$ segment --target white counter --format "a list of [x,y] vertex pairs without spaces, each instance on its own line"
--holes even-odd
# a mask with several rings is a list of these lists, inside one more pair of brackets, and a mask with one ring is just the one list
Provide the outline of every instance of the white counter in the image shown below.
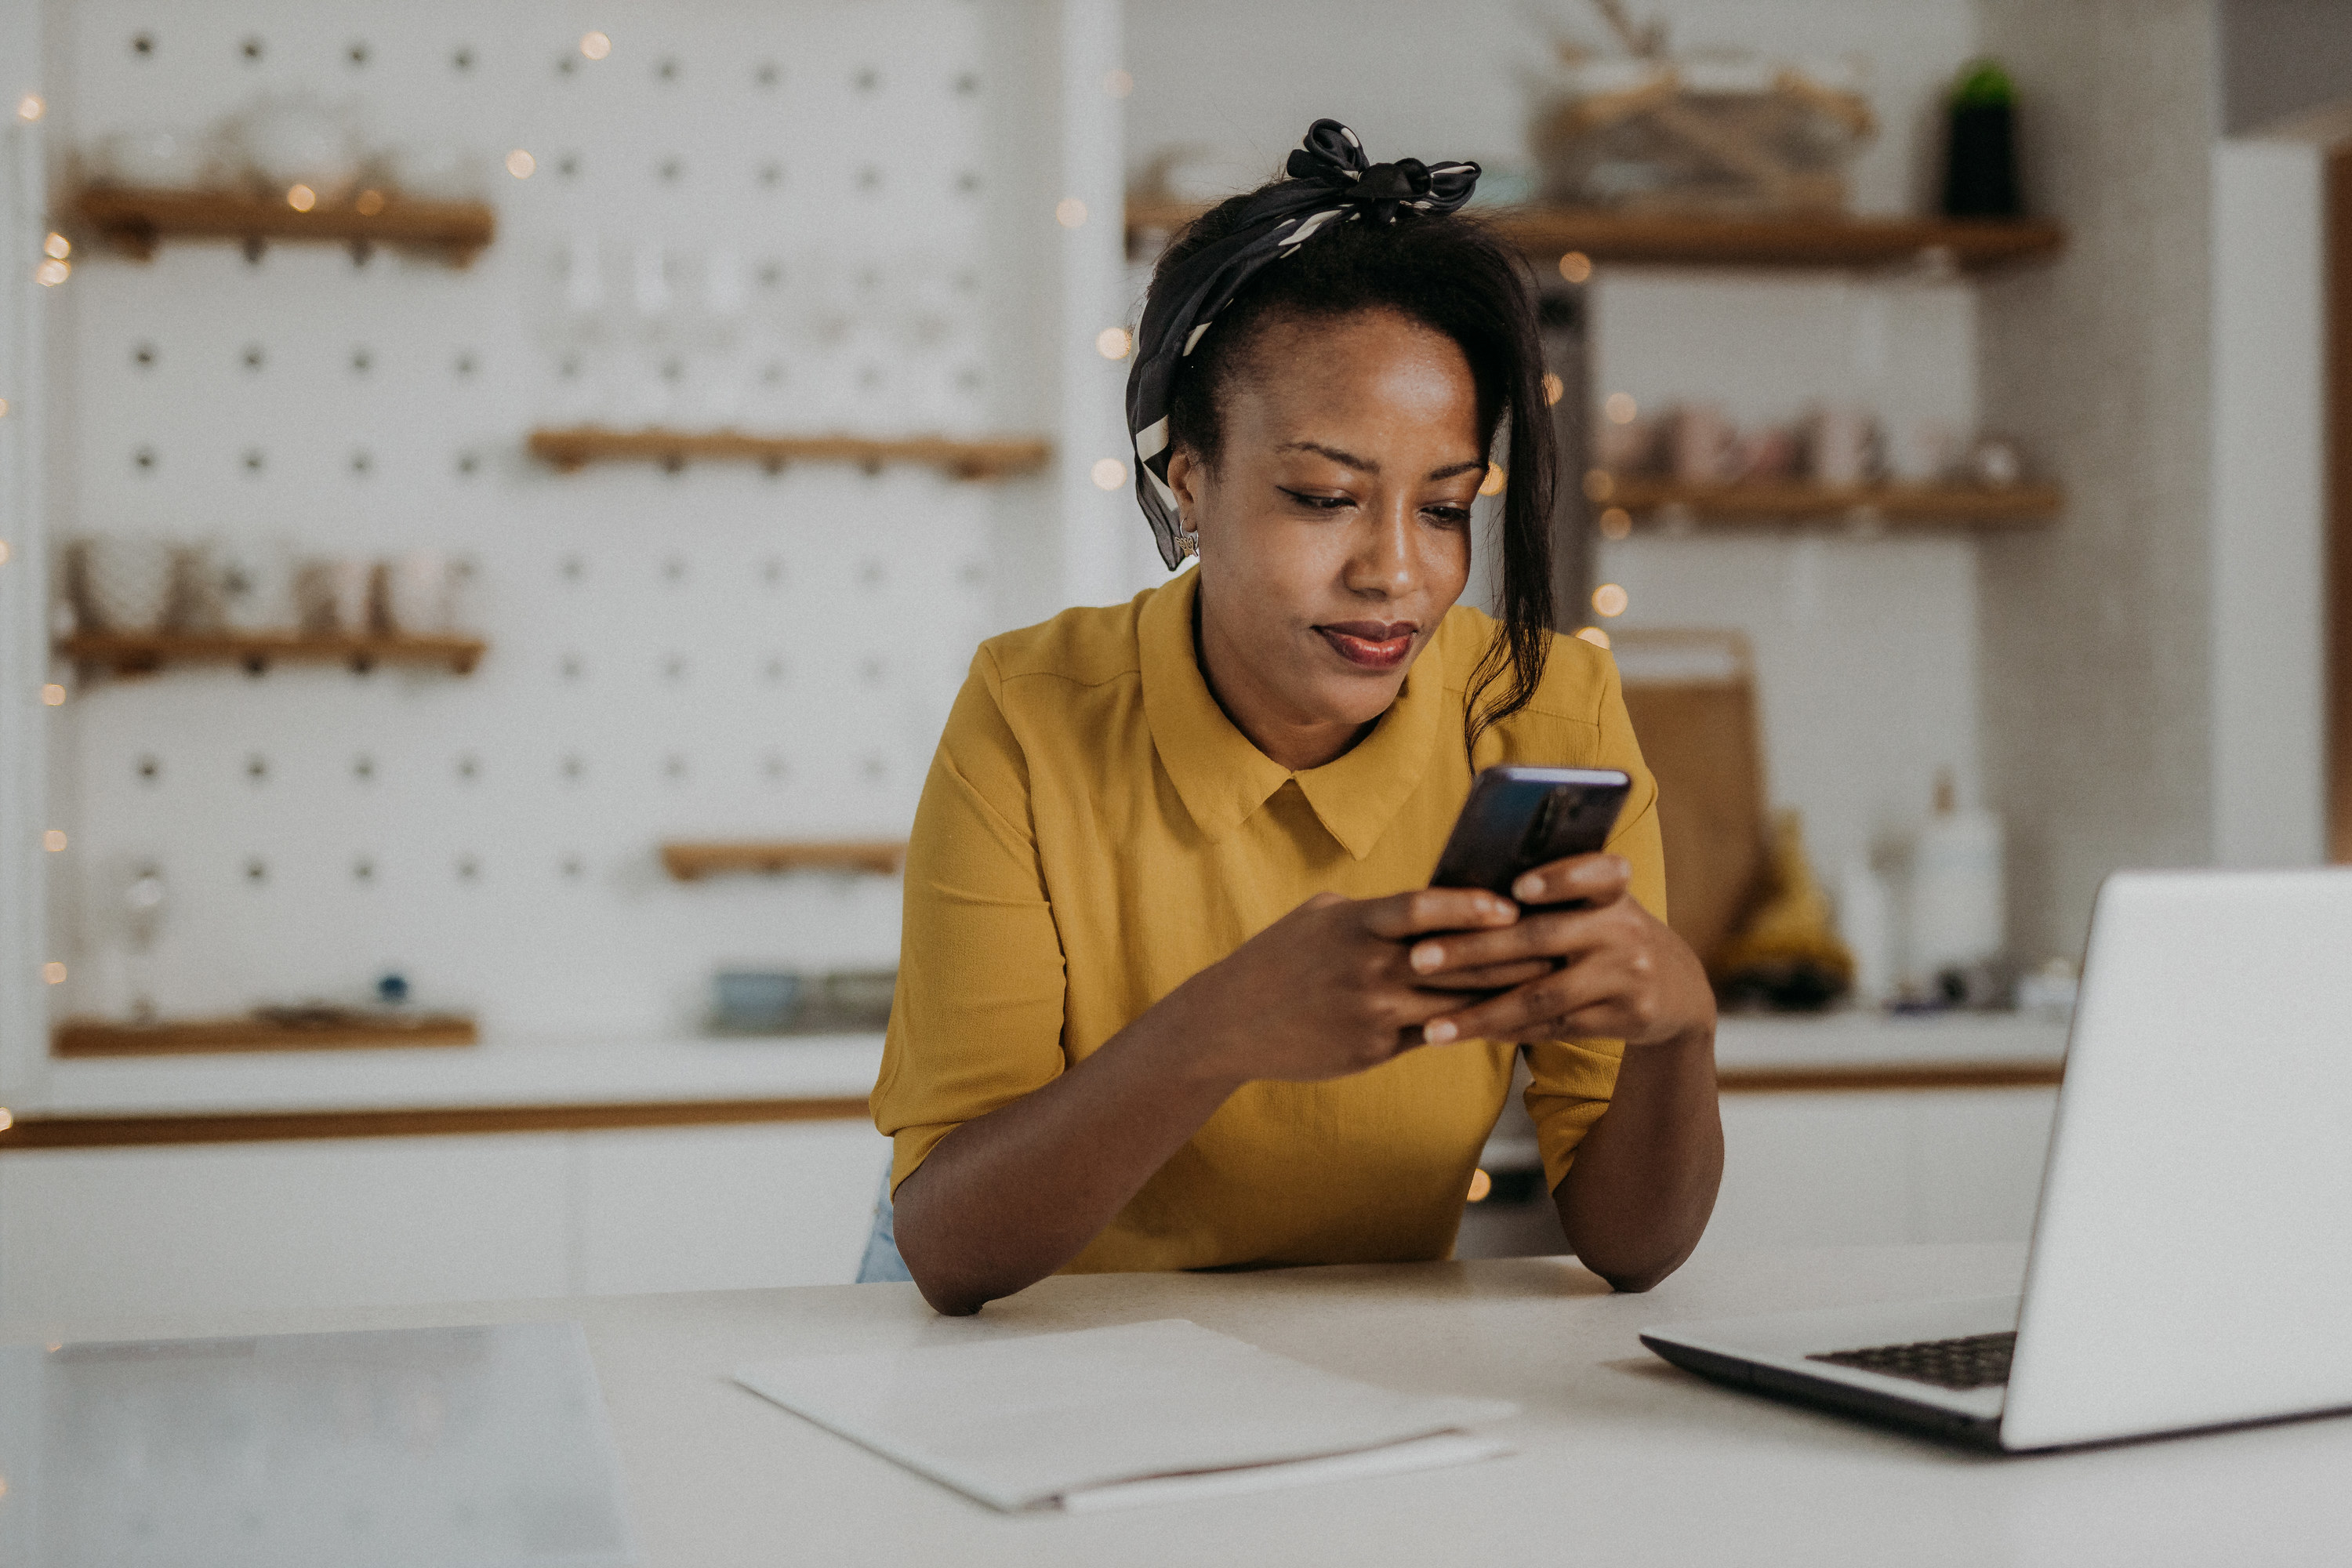
[[[949,1563],[959,1568],[1218,1564],[1612,1563],[1865,1565],[2339,1563],[2352,1559],[2352,1520],[2339,1491],[2352,1461],[2352,1419],[2318,1420],[2042,1457],[1999,1459],[1713,1387],[1655,1359],[1635,1339],[1643,1325],[1737,1313],[2000,1292],[2016,1288],[2021,1249],[1983,1246],[1701,1253],[1648,1296],[1616,1296],[1570,1260],[1539,1258],[1218,1274],[1055,1277],[963,1321],[934,1317],[908,1286],[882,1285],[465,1306],[0,1324],[0,1338],[153,1336],[568,1319],[583,1321],[617,1440],[627,1499],[650,1568],[730,1568],[733,1564]],[[1499,1428],[1515,1455],[1455,1468],[1097,1514],[997,1514],[781,1410],[729,1382],[732,1367],[777,1356],[957,1342],[1169,1317],[1190,1320],[1333,1372],[1405,1390],[1513,1399],[1521,1413]]]

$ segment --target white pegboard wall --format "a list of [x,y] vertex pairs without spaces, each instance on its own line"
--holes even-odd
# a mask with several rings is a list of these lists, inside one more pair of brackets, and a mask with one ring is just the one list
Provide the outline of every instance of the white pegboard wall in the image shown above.
[[[467,270],[424,258],[280,245],[251,263],[232,246],[166,243],[151,264],[89,254],[50,306],[69,458],[54,477],[54,533],[128,531],[359,556],[437,547],[474,563],[465,618],[492,647],[476,675],[194,670],[81,689],[52,730],[53,795],[72,847],[52,858],[55,942],[72,967],[57,1010],[119,1014],[141,995],[173,1015],[317,995],[353,999],[385,968],[407,974],[421,1003],[474,1008],[493,1036],[672,1033],[693,1026],[712,966],[744,960],[814,967],[890,963],[898,942],[895,887],[819,879],[672,885],[657,873],[653,846],[664,837],[887,835],[904,832],[940,722],[978,637],[1031,607],[1000,581],[998,542],[1045,505],[1041,485],[962,485],[921,470],[595,468],[559,477],[522,456],[530,426],[578,420],[870,432],[1037,430],[1053,414],[1003,340],[1029,319],[1037,277],[1003,246],[1002,201],[1030,201],[1006,121],[1037,112],[973,0],[787,5],[404,6],[99,2],[54,11],[51,80],[62,139],[87,151],[120,131],[201,129],[272,93],[347,106],[374,147],[469,149],[499,216],[499,238]],[[133,952],[121,895],[146,864],[169,889],[152,949]],[[602,61],[577,50],[590,27],[614,40]],[[537,166],[519,181],[499,161],[519,147]]]

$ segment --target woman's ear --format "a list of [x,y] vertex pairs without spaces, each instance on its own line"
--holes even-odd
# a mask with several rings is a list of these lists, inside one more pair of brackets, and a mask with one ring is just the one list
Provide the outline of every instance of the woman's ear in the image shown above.
[[1180,446],[1170,457],[1167,473],[1168,486],[1177,498],[1180,509],[1189,526],[1195,514],[1199,500],[1198,491],[1205,474],[1190,449]]

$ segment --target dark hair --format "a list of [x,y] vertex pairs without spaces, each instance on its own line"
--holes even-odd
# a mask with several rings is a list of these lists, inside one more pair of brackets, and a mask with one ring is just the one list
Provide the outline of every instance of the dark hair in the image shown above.
[[[1500,528],[1502,627],[1469,676],[1464,745],[1471,752],[1486,728],[1526,707],[1540,682],[1553,633],[1550,531],[1558,459],[1532,293],[1514,256],[1474,219],[1404,210],[1388,224],[1361,217],[1329,225],[1286,257],[1265,267],[1219,314],[1176,376],[1170,395],[1170,439],[1213,468],[1223,444],[1219,408],[1234,375],[1245,367],[1253,340],[1274,321],[1328,320],[1388,310],[1452,339],[1468,360],[1476,393],[1481,439],[1489,460],[1507,421],[1507,456]],[[1177,237],[1154,268],[1155,290],[1186,258],[1232,233],[1252,199],[1232,198],[1199,217]]]

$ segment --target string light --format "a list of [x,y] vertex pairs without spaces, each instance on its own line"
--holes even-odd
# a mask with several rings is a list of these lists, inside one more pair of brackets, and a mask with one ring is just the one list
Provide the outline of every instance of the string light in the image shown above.
[[46,706],[56,707],[61,706],[66,702],[67,695],[66,689],[60,683],[46,683],[41,689],[41,700]]
[[1609,649],[1612,645],[1609,635],[1600,627],[1588,626],[1575,633],[1576,637],[1603,649]]
[[1098,353],[1108,360],[1118,361],[1125,359],[1132,349],[1132,337],[1126,329],[1115,326],[1107,328],[1097,334],[1096,344]]
[[60,233],[51,231],[45,236],[43,248],[46,255],[51,258],[62,260],[70,257],[72,248],[70,242]]
[[42,973],[46,983],[53,985],[63,984],[68,975],[66,964],[57,961],[51,961],[44,964]]
[[1603,618],[1613,618],[1623,615],[1629,606],[1630,597],[1627,592],[1621,584],[1604,584],[1595,589],[1591,595],[1591,603],[1595,611]]
[[[5,1131],[13,1127],[14,1123],[12,1111],[4,1107],[0,1107],[0,1131]],[[5,1480],[0,1480],[0,1496],[5,1496]]]
[[5,541],[0,541],[0,565],[4,565],[10,560],[12,552],[11,548]]
[[44,287],[56,287],[66,281],[71,276],[71,264],[62,259],[50,258],[43,261],[36,269],[36,280]]
[[1115,99],[1125,99],[1131,95],[1135,85],[1133,75],[1124,68],[1116,68],[1107,73],[1105,79],[1105,89],[1108,95]]
[[1559,260],[1559,269],[1563,279],[1568,282],[1580,284],[1589,280],[1592,275],[1593,264],[1585,253],[1571,250],[1564,254]]
[[1548,405],[1556,405],[1565,395],[1565,383],[1558,374],[1547,372],[1544,376],[1542,384],[1545,399]]
[[354,202],[354,210],[359,216],[373,217],[383,212],[387,204],[387,198],[383,191],[372,188],[361,191]]
[[1605,538],[1614,541],[1628,538],[1633,531],[1633,520],[1629,511],[1623,508],[1611,507],[1602,511],[1598,520],[1599,530]]
[[1483,1169],[1475,1169],[1472,1174],[1467,1194],[1467,1202],[1475,1204],[1482,1201],[1489,1195],[1493,1184],[1491,1175]]
[[1076,197],[1066,197],[1056,204],[1055,214],[1057,222],[1066,228],[1076,229],[1086,222],[1087,216],[1087,208],[1085,202]]
[[1091,478],[1097,488],[1107,491],[1117,490],[1128,481],[1128,470],[1124,463],[1115,458],[1103,458],[1092,466]]
[[536,170],[536,160],[530,153],[522,149],[514,149],[505,158],[505,165],[510,174],[517,179],[528,179]]
[[1604,412],[1609,421],[1621,425],[1631,424],[1638,416],[1638,405],[1632,395],[1622,392],[1610,394],[1604,402]]
[[38,121],[46,112],[46,103],[37,94],[26,93],[20,100],[16,107],[16,115],[19,120],[27,122]]
[[1506,470],[1498,464],[1490,463],[1479,487],[1478,493],[1483,496],[1492,496],[1501,493],[1507,483]]
[[612,49],[612,40],[606,33],[599,30],[592,30],[584,35],[580,41],[579,51],[585,58],[591,60],[602,60],[608,57]]
[[298,212],[307,213],[312,210],[317,203],[317,195],[314,189],[307,184],[299,183],[290,186],[286,194],[287,205]]
[[63,851],[68,846],[68,836],[63,830],[53,828],[45,832],[43,836],[43,846],[46,850],[52,853]]

